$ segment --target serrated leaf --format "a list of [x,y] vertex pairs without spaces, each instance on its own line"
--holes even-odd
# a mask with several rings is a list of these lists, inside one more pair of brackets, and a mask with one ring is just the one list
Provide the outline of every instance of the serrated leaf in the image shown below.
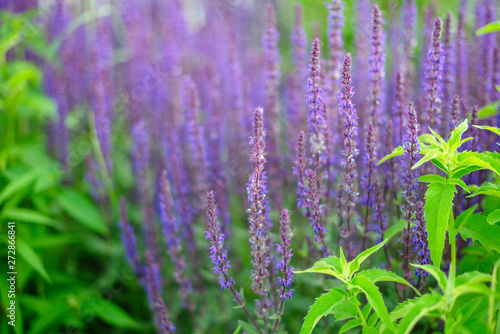
[[446,149],[448,146],[448,145],[444,139],[437,133],[431,128],[429,126],[429,129],[434,136],[438,139],[442,146],[442,148]]
[[472,271],[474,272],[468,272],[460,275],[456,277],[455,284],[455,286],[457,286],[468,283],[473,284],[484,282],[490,282],[492,277],[488,274],[483,273],[476,271]]
[[455,185],[451,184],[432,183],[428,185],[425,197],[425,215],[427,222],[426,231],[427,229],[429,249],[431,254],[431,258],[435,266],[439,267],[441,260],[444,247],[444,242],[450,211],[453,204],[453,200],[456,190]]
[[361,325],[361,320],[359,319],[354,319],[350,320],[341,327],[338,333],[341,334],[346,332],[356,327]]
[[441,300],[440,296],[426,294],[414,302],[411,308],[407,312],[400,322],[396,334],[407,334],[411,333],[414,326],[423,318],[430,312],[438,308],[438,304]]
[[452,184],[457,185],[461,187],[465,192],[469,193],[468,187],[465,183],[465,182],[459,179],[451,178],[446,181],[450,184]]
[[365,294],[368,301],[371,306],[377,314],[381,320],[390,330],[395,331],[396,329],[390,318],[388,311],[385,305],[381,294],[379,290],[376,285],[366,278],[362,276],[357,276],[352,280],[352,284],[359,289]]
[[431,160],[435,159],[439,157],[443,154],[441,150],[442,149],[433,149],[425,154],[413,167],[412,165],[412,169],[415,169],[419,167],[425,163]]
[[489,195],[493,196],[500,197],[500,185],[498,185],[491,183],[485,182],[470,195],[466,197],[474,197],[480,195]]
[[439,286],[443,292],[446,290],[447,284],[447,279],[445,274],[438,268],[434,266],[430,265],[426,265],[410,264],[413,266],[420,269],[424,270],[433,276],[436,280]]
[[498,222],[500,222],[500,209],[498,209],[490,213],[487,217],[487,221],[490,225],[495,224]]
[[[460,141],[463,134],[468,128],[467,118],[462,123],[457,126],[452,132],[448,141],[448,146],[452,147]],[[452,150],[453,152],[453,147]]]
[[481,129],[490,131],[496,134],[496,135],[500,136],[500,128],[488,126],[484,126],[474,125],[474,127]]
[[496,225],[491,225],[487,222],[487,218],[479,214],[474,214],[469,217],[469,219],[458,229],[464,239],[470,238],[475,241],[479,241],[485,248],[489,249],[493,249],[498,252],[500,252],[500,226]]
[[419,183],[420,182],[427,183],[445,183],[448,181],[443,177],[438,175],[428,174],[430,175],[425,175],[418,178]]
[[365,270],[360,272],[356,274],[356,276],[361,275],[368,279],[372,282],[375,283],[383,281],[388,282],[394,282],[405,285],[413,289],[417,295],[420,295],[419,291],[411,284],[404,279],[393,272],[381,269],[371,269]]
[[386,239],[390,239],[395,235],[401,231],[406,225],[406,221],[403,219],[401,219],[391,226],[384,232],[384,236]]
[[25,261],[48,282],[49,282],[50,284],[51,280],[42,262],[38,256],[31,247],[22,239],[18,238],[16,241],[16,250]]
[[333,289],[317,298],[316,299],[313,305],[311,305],[307,315],[306,316],[300,332],[302,334],[310,334],[320,319],[328,315],[334,306],[338,303],[343,300],[343,295],[337,289]]
[[458,233],[458,228],[465,223],[472,214],[477,207],[476,203],[474,206],[466,210],[460,214],[454,222],[455,226],[453,233],[450,233],[450,239],[453,240],[455,239]]
[[377,162],[377,165],[379,165],[390,159],[394,157],[403,155],[404,153],[404,148],[403,146],[399,146],[394,149],[393,152],[387,155]]

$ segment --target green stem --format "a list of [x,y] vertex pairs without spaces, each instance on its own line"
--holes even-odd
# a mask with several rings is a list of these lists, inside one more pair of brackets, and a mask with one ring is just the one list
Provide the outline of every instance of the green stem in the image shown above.
[[492,332],[494,332],[495,326],[494,320],[495,302],[495,294],[494,296],[496,289],[497,270],[498,268],[499,262],[497,262],[494,267],[492,275],[491,287],[490,287],[492,292],[489,298],[488,320],[488,323]]
[[364,328],[368,328],[368,326],[365,318],[363,314],[362,313],[361,309],[360,309],[358,304],[356,304],[356,307],[360,318],[364,327]]

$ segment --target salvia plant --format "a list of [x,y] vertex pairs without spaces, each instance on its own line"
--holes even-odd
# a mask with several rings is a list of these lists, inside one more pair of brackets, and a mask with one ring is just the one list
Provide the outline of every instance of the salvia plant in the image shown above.
[[0,206],[0,263],[0,333],[233,333],[238,334],[317,333],[500,333],[500,291],[498,280],[500,261],[500,39],[499,3],[493,0],[431,1],[326,0],[322,1],[101,0],[4,0],[0,2]]

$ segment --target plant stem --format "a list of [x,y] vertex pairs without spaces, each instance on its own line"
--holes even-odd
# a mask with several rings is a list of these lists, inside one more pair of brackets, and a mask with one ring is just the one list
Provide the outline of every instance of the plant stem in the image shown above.
[[[280,316],[283,309],[284,303],[284,299],[282,298],[279,308],[276,314],[279,316]],[[279,317],[278,317],[275,322],[275,323],[271,332],[271,334],[274,334],[278,326],[280,319],[280,317]]]
[[495,304],[495,297],[494,295],[496,290],[497,276],[497,271],[499,262],[497,262],[494,267],[492,275],[491,287],[490,288],[492,292],[489,298],[488,320],[488,323],[492,332],[494,332],[495,328],[495,324],[493,318],[494,318]]
[[360,309],[358,304],[356,304],[356,307],[361,320],[364,327],[364,328],[368,328],[368,326],[366,320],[363,315],[361,309]]
[[[255,321],[251,315],[248,310],[243,303],[243,302],[240,297],[236,292],[232,286],[230,286],[230,290],[234,297],[237,303],[243,310],[258,332],[259,334],[263,334],[260,328]],[[227,281],[227,276],[226,279]]]

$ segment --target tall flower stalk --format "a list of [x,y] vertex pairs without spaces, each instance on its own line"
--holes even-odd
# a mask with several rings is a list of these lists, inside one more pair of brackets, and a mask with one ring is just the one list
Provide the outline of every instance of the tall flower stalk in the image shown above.
[[403,260],[402,267],[406,279],[410,282],[411,278],[410,261],[413,256],[413,245],[412,227],[415,221],[414,214],[419,197],[418,190],[418,180],[419,174],[418,170],[412,168],[415,163],[420,159],[420,148],[418,140],[419,125],[417,119],[417,115],[412,102],[407,107],[408,118],[407,137],[405,138],[404,149],[402,184],[402,197],[403,201],[401,206],[401,210],[403,214],[403,218],[406,222],[406,226],[403,231],[402,242],[403,249],[399,251]]
[[441,32],[442,26],[440,17],[436,19],[432,36],[432,45],[429,51],[427,60],[426,75],[424,89],[426,93],[426,107],[425,109],[427,122],[431,128],[436,129],[436,125],[440,122],[441,117],[442,85],[442,68],[443,64],[442,59]]
[[359,200],[358,185],[358,178],[356,162],[356,158],[359,153],[356,140],[358,132],[357,123],[358,118],[352,100],[354,94],[352,86],[351,67],[351,56],[348,52],[344,58],[342,76],[342,89],[339,95],[339,114],[345,119],[344,142],[344,149],[342,163],[344,169],[344,173],[340,185],[340,201],[339,209],[342,225],[340,233],[343,238],[347,252],[349,258],[353,258],[355,251],[354,246],[351,242],[351,234],[353,233],[355,208],[356,204]]
[[248,200],[250,204],[248,222],[249,220],[250,243],[251,247],[253,271],[251,276],[253,281],[252,288],[255,293],[259,295],[257,310],[259,318],[264,318],[265,325],[267,328],[267,316],[269,287],[268,282],[269,275],[268,268],[270,263],[268,237],[268,225],[266,221],[267,201],[266,202],[267,186],[267,179],[264,167],[266,162],[265,153],[265,137],[262,108],[256,108],[254,112],[253,125],[253,135],[251,140],[252,150],[250,161],[253,167],[247,188]]

